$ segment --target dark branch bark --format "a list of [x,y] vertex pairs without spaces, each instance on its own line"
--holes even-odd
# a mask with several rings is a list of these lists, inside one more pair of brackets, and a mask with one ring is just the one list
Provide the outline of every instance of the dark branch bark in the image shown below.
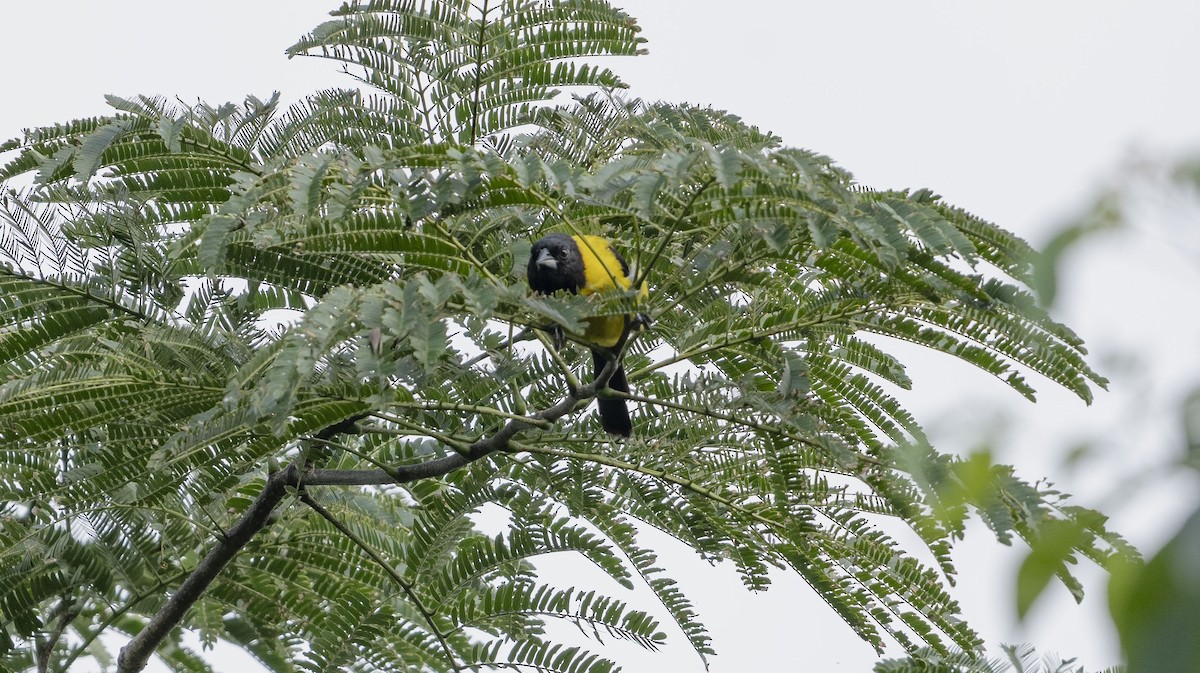
[[[163,639],[177,626],[194,603],[200,598],[222,570],[253,537],[269,523],[270,516],[291,488],[325,485],[377,485],[408,482],[444,475],[495,452],[509,451],[509,441],[517,434],[534,425],[520,420],[510,420],[494,435],[471,444],[466,451],[418,464],[378,470],[313,470],[305,472],[295,465],[270,474],[262,492],[140,632],[120,651],[117,673],[136,673],[142,670]],[[532,415],[533,420],[552,422],[571,412],[579,401],[592,398],[616,370],[618,359],[608,361],[592,383],[570,393],[553,406]],[[359,415],[328,427],[317,434],[316,439],[327,440],[337,434],[357,431],[357,421],[366,416]]]
[[139,633],[121,650],[117,669],[119,673],[133,673],[142,670],[160,643],[182,619],[188,610],[202,595],[219,573],[253,537],[259,531],[267,525],[271,514],[286,494],[289,477],[296,474],[295,467],[290,467],[270,475],[263,490],[239,520],[229,529],[216,546],[197,566],[179,588]]
[[73,599],[68,596],[64,596],[60,605],[56,626],[42,637],[37,638],[35,646],[35,656],[38,673],[48,673],[51,655],[69,625],[80,613],[84,604],[82,599]]

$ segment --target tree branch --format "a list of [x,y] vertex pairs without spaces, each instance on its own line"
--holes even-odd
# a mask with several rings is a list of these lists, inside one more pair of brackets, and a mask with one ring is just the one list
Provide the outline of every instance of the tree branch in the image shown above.
[[35,652],[38,673],[48,673],[51,654],[69,625],[81,612],[85,601],[81,598],[73,599],[68,595],[64,595],[59,606],[56,626],[43,636],[36,639]]
[[141,631],[122,649],[118,658],[117,673],[135,673],[142,670],[160,643],[183,618],[192,605],[201,597],[218,574],[255,535],[268,524],[273,511],[286,494],[290,476],[293,480],[298,472],[294,465],[269,475],[263,490],[250,506],[185,580]]
[[[136,673],[142,670],[163,639],[180,623],[193,604],[197,602],[223,569],[257,533],[269,524],[271,515],[290,489],[322,485],[377,485],[408,482],[441,476],[493,453],[510,451],[512,438],[525,429],[552,422],[573,411],[579,401],[596,397],[596,392],[615,372],[618,359],[608,361],[592,383],[572,390],[555,405],[531,415],[529,419],[511,419],[495,434],[468,445],[465,450],[423,463],[376,470],[302,470],[294,464],[269,475],[263,490],[237,521],[224,535],[147,624],[121,651],[118,661],[117,673]],[[338,433],[356,432],[358,421],[366,415],[357,415],[322,430],[316,438],[323,441]]]

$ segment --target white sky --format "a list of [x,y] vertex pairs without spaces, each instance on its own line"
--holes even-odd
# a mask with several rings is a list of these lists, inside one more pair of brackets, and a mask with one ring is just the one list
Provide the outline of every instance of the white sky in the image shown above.
[[[1200,4],[1189,0],[1010,0],[988,3],[941,0],[815,2],[626,0],[615,2],[640,19],[651,55],[608,62],[643,98],[714,105],[783,137],[787,144],[822,151],[871,187],[929,187],[959,206],[1042,244],[1104,187],[1137,181],[1132,165],[1200,152],[1200,91],[1193,71],[1200,62]],[[1115,513],[1114,525],[1139,544],[1157,545],[1195,501],[1196,481],[1176,476],[1170,489],[1118,489],[1118,481],[1166,460],[1178,444],[1176,408],[1183,394],[1200,380],[1200,323],[1192,290],[1200,280],[1199,209],[1152,196],[1139,231],[1106,235],[1070,257],[1056,312],[1090,343],[1095,363],[1113,382],[1091,408],[1038,380],[1043,402],[1033,406],[976,370],[904,350],[918,389],[904,400],[943,450],[970,451],[989,429],[997,455],[1029,479],[1046,476],[1082,502]],[[182,3],[66,0],[52,3],[5,3],[0,8],[0,61],[6,65],[5,105],[0,107],[0,138],[11,138],[23,128],[106,112],[103,95],[159,94],[215,103],[281,90],[288,101],[321,87],[353,85],[329,61],[284,58],[282,51],[338,4],[332,0]],[[690,594],[716,639],[713,671],[868,671],[876,658],[798,579],[783,576],[766,595],[747,594],[728,568],[712,568],[663,542],[663,561]],[[1103,576],[1087,570],[1089,598],[1078,608],[1060,591],[1052,591],[1024,629],[1014,625],[1011,580],[1020,552],[1003,548],[981,530],[969,536],[956,555],[964,615],[991,643],[1033,641],[1044,651],[1079,656],[1091,671],[1115,664],[1113,637],[1104,623]],[[676,634],[666,655],[613,652],[631,670],[699,670],[698,660]],[[1080,445],[1092,450],[1070,463],[1066,452]]]

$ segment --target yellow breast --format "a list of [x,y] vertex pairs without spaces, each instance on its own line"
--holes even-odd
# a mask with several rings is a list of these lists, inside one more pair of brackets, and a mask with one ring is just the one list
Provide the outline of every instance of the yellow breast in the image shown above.
[[[625,269],[625,265],[608,240],[597,236],[572,236],[578,247],[584,264],[585,284],[580,290],[580,295],[589,295],[617,289],[628,290],[632,283]],[[584,335],[587,340],[601,346],[611,347],[617,345],[625,326],[626,316],[616,316],[601,316],[589,319]],[[647,290],[644,284],[640,296],[646,296]]]
[[585,276],[585,284],[579,293],[588,295],[618,288],[626,290],[631,286],[631,280],[626,275],[624,265],[608,240],[598,236],[585,235],[583,236],[572,236],[578,247],[583,261]]

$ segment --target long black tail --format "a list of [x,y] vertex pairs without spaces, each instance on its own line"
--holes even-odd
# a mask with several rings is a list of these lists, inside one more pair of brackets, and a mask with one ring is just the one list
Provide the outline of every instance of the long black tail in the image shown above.
[[[611,398],[599,398],[597,403],[603,429],[608,433],[628,438],[632,432],[632,423],[625,399]],[[629,389],[623,365],[619,364],[617,369],[607,383],[607,387],[613,390],[628,393]],[[596,349],[592,349],[593,363],[593,378],[599,374],[608,359],[606,355]]]

